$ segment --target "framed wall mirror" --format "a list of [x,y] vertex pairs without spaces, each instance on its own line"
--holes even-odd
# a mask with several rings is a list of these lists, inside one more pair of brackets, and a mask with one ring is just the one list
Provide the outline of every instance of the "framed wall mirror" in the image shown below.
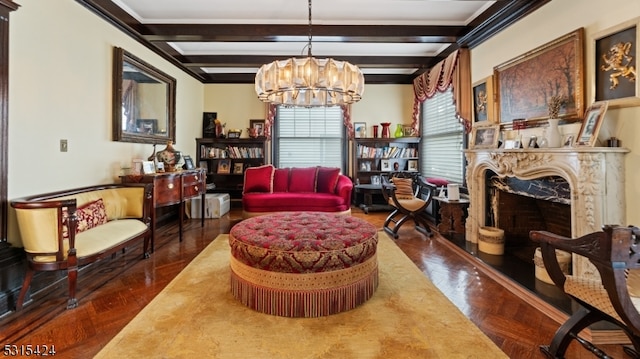
[[165,143],[170,140],[175,142],[175,114],[176,80],[170,76],[129,53],[121,48],[114,47],[113,58],[113,124],[113,141],[145,143]]

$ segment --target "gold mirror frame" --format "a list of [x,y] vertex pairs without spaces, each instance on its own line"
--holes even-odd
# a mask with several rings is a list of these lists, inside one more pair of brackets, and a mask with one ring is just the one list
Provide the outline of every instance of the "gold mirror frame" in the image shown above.
[[113,87],[112,110],[112,128],[114,141],[156,144],[170,141],[175,142],[175,114],[176,80],[172,77],[136,57],[119,47],[114,47],[113,56]]

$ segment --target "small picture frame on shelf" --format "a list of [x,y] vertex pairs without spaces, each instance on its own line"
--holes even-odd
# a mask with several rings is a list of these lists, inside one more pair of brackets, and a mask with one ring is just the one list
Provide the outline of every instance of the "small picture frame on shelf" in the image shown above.
[[357,138],[364,138],[366,137],[366,133],[367,127],[365,122],[354,122],[354,137]]
[[155,169],[156,173],[161,173],[165,172],[164,163],[162,162],[157,162],[159,163],[155,164]]
[[243,173],[243,169],[244,165],[242,162],[235,162],[234,164],[233,173],[236,174],[241,174]]
[[229,159],[222,159],[218,161],[218,164],[217,173],[222,174],[228,174],[230,173],[230,169],[231,163]]
[[471,148],[476,149],[490,149],[497,148],[499,137],[500,125],[485,125],[483,126],[474,126],[472,129],[472,137]]
[[[253,131],[257,137],[265,137],[265,120],[261,119],[251,119],[250,122],[250,127]],[[250,131],[250,138],[251,136],[251,130]]]
[[155,172],[155,166],[153,161],[143,161],[142,164],[142,173],[145,174],[154,174]]
[[392,171],[391,163],[390,162],[388,159],[384,159],[382,160],[381,161],[381,171]]
[[416,134],[413,127],[410,125],[403,125],[402,128],[403,133],[403,137],[415,137],[416,135]]
[[190,155],[185,155],[184,157],[184,161],[185,163],[184,168],[188,170],[192,170],[196,168],[195,167],[193,160]]
[[216,125],[215,121],[217,118],[217,112],[203,112],[203,133],[202,138],[216,138]]
[[380,186],[381,184],[381,177],[378,175],[373,175],[375,176],[371,176],[370,179],[372,185]]
[[418,170],[418,161],[416,160],[408,160],[408,171],[413,172],[419,171]]
[[205,173],[208,173],[208,161],[200,161],[199,166],[201,168],[205,170]]
[[143,160],[141,159],[134,159],[132,160],[131,175],[142,175],[143,173]]

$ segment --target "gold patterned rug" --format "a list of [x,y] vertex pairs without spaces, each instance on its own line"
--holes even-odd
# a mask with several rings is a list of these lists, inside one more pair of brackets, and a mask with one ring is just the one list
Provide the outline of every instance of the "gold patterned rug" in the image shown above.
[[99,352],[96,358],[185,358],[196,357],[221,358],[420,358],[508,358],[505,354],[445,297],[383,232],[379,232],[378,252],[380,284],[372,298],[357,309],[329,316],[314,318],[286,318],[259,313],[245,307],[232,297],[229,286],[229,254],[228,235],[220,235],[191,262],[172,282]]

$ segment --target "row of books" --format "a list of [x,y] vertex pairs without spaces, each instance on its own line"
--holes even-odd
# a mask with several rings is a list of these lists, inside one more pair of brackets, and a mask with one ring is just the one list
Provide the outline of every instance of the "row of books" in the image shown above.
[[362,158],[406,158],[417,157],[417,148],[403,147],[390,146],[380,147],[373,147],[362,145],[358,145],[357,150],[357,157]]
[[229,146],[226,148],[210,147],[201,144],[201,158],[230,158],[234,159],[247,158],[263,158],[264,156],[263,148],[259,147],[247,147]]

